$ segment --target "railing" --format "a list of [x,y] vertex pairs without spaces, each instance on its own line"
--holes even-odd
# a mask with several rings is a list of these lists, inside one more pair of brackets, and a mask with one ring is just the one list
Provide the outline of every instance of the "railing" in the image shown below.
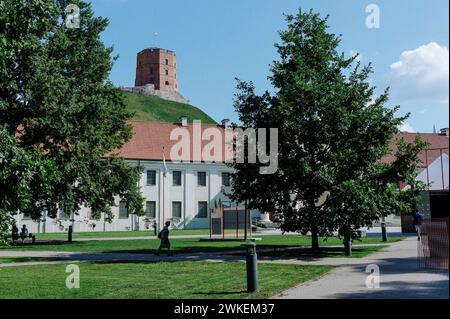
[[449,251],[449,231],[448,226],[449,220],[447,217],[442,219],[428,219],[423,221],[419,231],[420,239],[418,242],[418,267],[421,268],[444,269],[448,269]]

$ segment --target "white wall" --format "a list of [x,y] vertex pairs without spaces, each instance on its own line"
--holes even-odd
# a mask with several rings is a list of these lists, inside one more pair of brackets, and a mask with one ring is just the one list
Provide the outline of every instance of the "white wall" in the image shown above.
[[[232,170],[224,164],[218,163],[179,163],[167,162],[168,171],[165,178],[163,177],[164,167],[162,161],[127,161],[133,165],[140,165],[144,167],[144,171],[139,181],[140,188],[145,201],[156,201],[156,220],[161,228],[166,220],[172,219],[172,201],[180,201],[182,205],[182,219],[179,226],[186,229],[194,229],[209,228],[209,210],[214,207],[215,201],[220,199],[224,204],[228,203],[233,207],[237,206],[225,196],[223,191],[230,191],[229,187],[222,187],[222,172],[232,172]],[[145,216],[139,217],[130,214],[126,219],[119,218],[119,198],[116,198],[116,207],[113,207],[114,218],[112,223],[106,223],[102,217],[99,221],[89,220],[89,208],[83,207],[75,217],[74,232],[99,231],[110,231],[145,230],[149,224],[145,222]],[[25,218],[21,214],[15,216],[18,226],[27,225],[28,230],[33,233],[52,232],[66,232],[70,224],[69,220],[59,222],[50,218],[42,218],[47,221],[39,223]],[[206,201],[208,205],[208,218],[197,218],[199,201]],[[175,170],[182,171],[182,186],[172,186],[172,175]],[[146,170],[156,170],[156,185],[147,185],[146,178]],[[197,182],[197,175],[199,171],[206,172],[206,186],[199,186]]]

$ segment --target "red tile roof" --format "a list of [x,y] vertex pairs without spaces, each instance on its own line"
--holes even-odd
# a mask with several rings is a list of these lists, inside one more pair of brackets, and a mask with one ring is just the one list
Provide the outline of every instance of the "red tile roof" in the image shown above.
[[426,164],[430,165],[433,161],[440,157],[441,153],[449,154],[449,137],[445,135],[442,135],[434,133],[415,133],[401,132],[395,136],[391,144],[392,154],[383,158],[382,161],[387,163],[395,160],[395,154],[397,151],[396,145],[398,140],[402,138],[408,143],[413,143],[416,137],[420,136],[421,140],[428,143],[427,150],[420,153],[419,158],[421,162],[419,165],[421,167],[426,167]]
[[[132,139],[116,152],[121,156],[127,159],[148,160],[152,160],[159,161],[163,160],[163,146],[165,150],[164,154],[167,161],[172,160],[170,154],[171,149],[179,140],[170,140],[171,132],[175,129],[183,129],[188,131],[191,140],[190,147],[190,154],[189,158],[183,158],[183,160],[193,161],[193,124],[188,124],[185,128],[179,124],[174,123],[139,121],[131,121],[133,128],[133,135]],[[222,134],[222,146],[225,146],[224,134],[224,127],[213,124],[202,124],[201,129],[202,133],[209,128],[218,128]],[[202,148],[211,141],[201,141]],[[224,161],[224,149],[222,149],[222,161]]]
[[[177,143],[177,141],[170,141],[170,135],[173,129],[182,128],[187,130],[192,141],[193,136],[193,125],[189,124],[186,128],[176,123],[153,122],[143,121],[131,121],[133,128],[133,138],[120,149],[117,153],[127,159],[146,160],[152,160],[159,161],[163,160],[163,147],[165,147],[165,154],[166,160],[171,161],[170,153],[171,147]],[[440,156],[440,148],[443,152],[448,154],[449,142],[449,138],[444,135],[429,133],[409,133],[403,132],[396,135],[393,140],[391,148],[392,150],[392,155],[384,157],[381,161],[388,162],[395,160],[396,145],[396,141],[401,138],[410,143],[414,142],[416,136],[419,135],[423,141],[430,143],[428,147],[428,165]],[[209,128],[218,128],[224,137],[224,129],[221,125],[201,124],[202,132]],[[421,160],[421,166],[425,168],[426,160],[424,151],[419,156]],[[191,140],[190,153],[190,159],[184,158],[184,160],[193,160],[192,142]],[[202,141],[202,147],[209,143],[209,141]],[[224,149],[222,149],[222,158],[224,158]]]

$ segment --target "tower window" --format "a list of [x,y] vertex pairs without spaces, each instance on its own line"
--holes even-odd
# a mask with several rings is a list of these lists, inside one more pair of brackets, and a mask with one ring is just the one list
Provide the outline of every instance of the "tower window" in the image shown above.
[[165,59],[165,65],[169,65],[169,60],[167,59]]
[[165,84],[166,85],[168,86],[169,85],[169,81],[166,81]]
[[167,70],[165,70],[165,75],[169,75],[169,71]]

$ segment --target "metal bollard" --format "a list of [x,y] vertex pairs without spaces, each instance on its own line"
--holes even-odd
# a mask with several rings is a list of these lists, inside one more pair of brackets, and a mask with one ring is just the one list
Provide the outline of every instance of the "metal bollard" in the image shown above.
[[72,242],[72,237],[73,227],[71,224],[68,229],[68,242]]
[[247,282],[247,292],[252,292],[257,291],[259,287],[258,278],[257,257],[256,248],[256,244],[252,242],[250,242],[242,245],[246,247],[246,260]]

